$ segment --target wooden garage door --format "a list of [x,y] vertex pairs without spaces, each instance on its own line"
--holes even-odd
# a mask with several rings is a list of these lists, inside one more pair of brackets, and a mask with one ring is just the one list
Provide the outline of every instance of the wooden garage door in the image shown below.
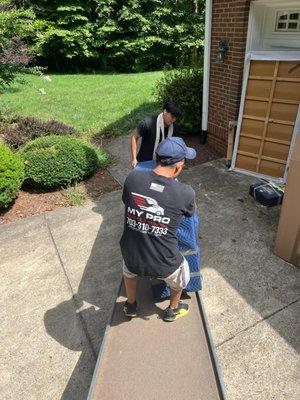
[[273,177],[283,177],[287,161],[300,101],[300,61],[263,61],[251,60],[250,69],[245,98],[243,114],[236,157],[235,167],[241,169]]

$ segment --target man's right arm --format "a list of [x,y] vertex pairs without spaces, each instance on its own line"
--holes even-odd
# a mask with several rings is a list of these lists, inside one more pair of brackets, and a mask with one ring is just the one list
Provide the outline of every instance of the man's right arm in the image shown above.
[[137,164],[137,144],[138,140],[141,136],[137,127],[132,133],[131,138],[131,165],[134,169]]
[[195,197],[195,193],[193,189],[189,186],[186,185],[185,200],[185,204],[183,210],[183,212],[184,216],[189,217],[191,217],[194,213],[196,208]]

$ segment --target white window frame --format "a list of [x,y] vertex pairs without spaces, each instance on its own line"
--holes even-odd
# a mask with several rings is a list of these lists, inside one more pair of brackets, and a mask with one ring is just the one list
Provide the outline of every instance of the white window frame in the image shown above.
[[[288,10],[278,10],[276,14],[276,19],[275,28],[274,32],[278,33],[279,32],[299,32],[300,30],[300,9],[296,10],[292,10],[290,9]],[[290,14],[298,14],[298,19],[296,20],[290,19]],[[297,23],[297,28],[290,28],[288,27],[289,23]],[[278,28],[278,23],[285,23],[287,27],[283,28]],[[287,14],[287,19],[285,20],[280,20],[280,16]]]

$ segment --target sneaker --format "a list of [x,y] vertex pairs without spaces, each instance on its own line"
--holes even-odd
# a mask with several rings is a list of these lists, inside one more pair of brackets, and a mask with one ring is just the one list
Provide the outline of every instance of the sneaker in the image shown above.
[[127,301],[126,301],[123,308],[124,314],[128,317],[136,317],[137,315],[137,303],[130,303]]
[[172,322],[182,317],[187,315],[189,311],[189,307],[188,304],[180,302],[179,301],[178,307],[175,309],[171,309],[169,306],[168,308],[164,310],[163,320],[168,322]]

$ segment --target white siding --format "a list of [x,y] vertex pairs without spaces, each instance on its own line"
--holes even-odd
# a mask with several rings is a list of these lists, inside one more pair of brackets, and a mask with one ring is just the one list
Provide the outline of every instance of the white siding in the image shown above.
[[247,47],[247,52],[264,50],[271,51],[283,51],[300,50],[300,32],[275,32],[277,11],[300,11],[300,0],[292,1],[285,0],[279,1],[254,1],[251,6],[251,9],[249,23]]

